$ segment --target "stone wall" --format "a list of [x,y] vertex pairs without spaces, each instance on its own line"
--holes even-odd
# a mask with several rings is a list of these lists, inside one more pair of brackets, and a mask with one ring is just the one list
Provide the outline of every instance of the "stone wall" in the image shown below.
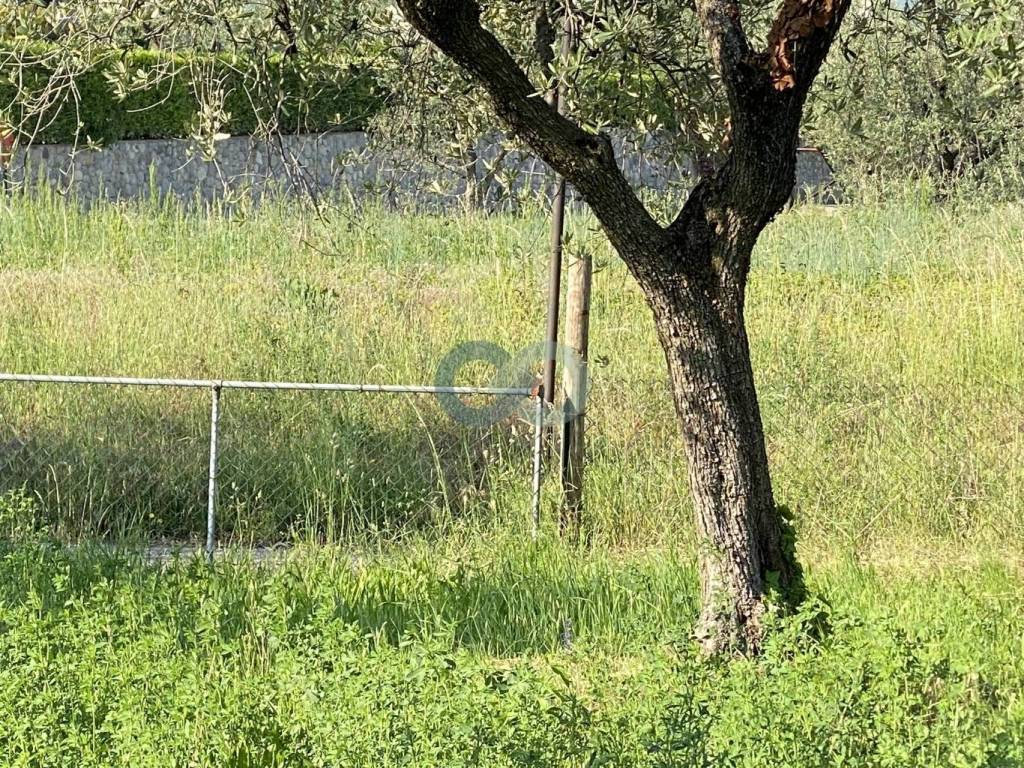
[[[230,137],[217,142],[214,158],[208,161],[186,140],[123,141],[100,150],[77,149],[64,145],[33,146],[16,157],[9,170],[10,178],[33,185],[43,181],[63,193],[72,193],[80,202],[174,196],[183,200],[207,203],[244,195],[261,196],[273,190],[294,193],[333,194],[358,201],[375,200],[391,206],[437,209],[466,200],[467,178],[477,178],[476,196],[490,207],[512,207],[531,195],[545,193],[551,174],[542,162],[525,153],[510,153],[494,164],[499,148],[493,143],[480,143],[473,176],[466,167],[454,168],[442,162],[426,162],[410,153],[373,151],[363,132],[281,137],[277,142],[261,142],[248,137]],[[688,160],[674,158],[651,137],[641,142],[618,140],[616,150],[625,174],[638,188],[658,192],[686,191],[695,179],[696,170]],[[832,185],[831,171],[819,152],[803,150],[798,154],[798,195],[826,198]]]

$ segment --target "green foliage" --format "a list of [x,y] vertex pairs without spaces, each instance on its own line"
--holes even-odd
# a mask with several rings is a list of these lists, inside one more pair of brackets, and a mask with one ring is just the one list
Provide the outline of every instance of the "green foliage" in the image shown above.
[[199,134],[311,133],[362,128],[379,107],[379,95],[371,75],[348,66],[324,67],[281,55],[257,62],[230,56],[187,56],[141,49],[92,51],[86,60],[49,44],[16,45],[0,46],[0,61],[4,61],[4,72],[0,79],[0,114],[22,134],[23,139],[39,143],[108,143],[124,139],[184,138]]
[[[242,0],[226,0],[211,7],[143,0],[128,7],[83,1],[43,5],[0,0],[0,36],[14,41],[52,39],[23,81],[35,93],[72,72],[78,95],[67,90],[46,110],[22,95],[13,123],[44,141],[196,135],[211,144],[213,134],[310,130],[367,125],[379,143],[394,151],[396,162],[419,166],[429,161],[461,174],[473,165],[484,179],[506,181],[500,159],[474,157],[477,142],[502,128],[490,103],[468,75],[416,36],[386,0],[289,0],[290,32],[283,28],[271,6],[257,10]],[[848,199],[885,197],[907,182],[924,182],[934,196],[947,197],[956,191],[998,199],[1018,199],[1024,189],[1024,158],[1018,138],[1024,131],[1024,27],[1016,0],[933,0],[905,3],[871,0],[855,2],[809,102],[803,140],[825,148],[842,180]],[[578,49],[545,71],[535,37],[537,3],[484,3],[484,20],[544,94],[557,82],[565,85],[568,113],[587,128],[631,132],[662,131],[661,151],[713,164],[720,161],[729,123],[727,105],[692,6],[666,0],[629,4],[583,2],[577,5]],[[743,0],[744,25],[756,49],[763,45],[777,2]],[[0,112],[9,104],[20,69],[0,56]],[[163,51],[219,51],[183,60]],[[351,62],[372,63],[373,75],[348,71]],[[97,49],[96,40],[108,40],[124,54]],[[506,137],[506,150],[522,149],[514,137]],[[293,44],[301,55],[284,56]],[[111,86],[125,101],[109,97]]]
[[29,540],[46,529],[51,521],[44,520],[39,505],[21,490],[8,490],[0,494],[0,539],[7,539],[14,542]]
[[891,9],[883,2],[872,3],[872,12],[851,12],[844,39],[831,56],[817,84],[806,129],[806,138],[825,147],[850,196],[889,195],[906,179],[924,179],[940,197],[958,192],[998,199],[1018,199],[1024,192],[1024,162],[1019,139],[1024,129],[1024,52],[1015,41],[1024,36],[1024,27],[1017,4],[998,0],[942,0],[909,4],[907,11]]
[[[446,352],[465,340],[486,339],[514,352],[542,338],[548,232],[545,216],[442,217],[345,210],[322,222],[292,204],[267,201],[240,226],[238,214],[192,215],[174,204],[97,205],[86,211],[58,199],[9,196],[0,203],[4,301],[0,306],[0,354],[6,370],[269,380],[430,383]],[[799,541],[870,551],[878,542],[903,537],[963,544],[983,540],[1020,550],[1024,536],[1019,500],[1024,481],[1024,347],[1020,319],[1024,314],[1024,213],[1020,206],[937,206],[921,197],[886,206],[789,210],[765,232],[755,254],[746,312],[777,498],[791,510]],[[529,502],[529,425],[512,420],[485,435],[451,422],[433,399],[228,393],[223,398],[222,531],[245,540],[398,538],[412,531],[523,526]],[[43,498],[61,535],[120,534],[188,536],[202,530],[209,403],[206,392],[0,387],[0,446],[16,436],[28,445],[15,455],[17,472],[0,462],[0,481]],[[635,548],[689,539],[693,525],[686,464],[658,345],[644,301],[589,216],[572,215],[567,253],[588,248],[596,262],[592,327],[587,528],[596,543]]]
[[[0,547],[0,753],[9,764],[23,766],[422,766],[617,766],[632,768],[707,766],[1008,766],[1024,761],[1022,584],[1009,570],[992,564],[954,573],[877,575],[848,565],[816,573],[811,586],[832,608],[816,604],[772,627],[762,658],[702,662],[686,639],[696,613],[695,595],[674,603],[680,585],[694,582],[691,567],[666,556],[611,559],[545,545],[520,552],[512,541],[494,541],[459,550],[407,551],[360,558],[329,551],[298,553],[274,569],[239,560],[208,567],[197,558],[157,568],[129,555],[86,549],[71,552],[35,544]],[[565,610],[577,620],[577,644],[568,651],[555,648]],[[816,635],[807,630],[827,610],[830,627]]]

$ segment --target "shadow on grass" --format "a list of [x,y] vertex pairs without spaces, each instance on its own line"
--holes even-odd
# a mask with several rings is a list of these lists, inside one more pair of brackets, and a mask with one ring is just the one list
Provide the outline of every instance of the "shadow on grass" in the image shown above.
[[258,564],[240,554],[208,565],[199,555],[159,564],[147,561],[141,553],[88,543],[71,548],[36,537],[0,543],[0,599],[7,605],[30,606],[59,620],[73,621],[75,612],[103,611],[113,622],[135,627],[140,616],[193,643],[218,642],[238,651],[265,634],[322,642],[341,630],[355,628],[368,644],[400,647],[411,639],[504,656],[561,650],[580,642],[616,649],[640,643],[672,643],[688,637],[697,611],[696,575],[691,561],[673,556],[618,561],[604,556],[576,553],[560,545],[505,541],[463,556],[438,553],[436,558],[427,547],[402,547],[366,560],[336,549],[304,548],[273,564]]
[[[332,543],[368,535],[398,537],[466,517],[493,515],[510,496],[527,503],[529,491],[529,437],[519,424],[507,423],[488,429],[466,429],[434,411],[427,422],[394,421],[386,424],[351,404],[310,409],[289,401],[262,409],[241,407],[235,420],[222,424],[218,474],[218,532],[227,540],[270,543],[294,538]],[[106,401],[98,409],[91,399],[61,404],[71,414],[87,411],[79,425],[53,415],[41,419],[30,405],[4,403],[4,418],[0,420],[0,493],[18,491],[36,501],[37,525],[68,541],[95,537],[196,539],[205,535],[210,428],[196,402],[188,408],[159,407],[161,402],[132,400],[123,408]]]

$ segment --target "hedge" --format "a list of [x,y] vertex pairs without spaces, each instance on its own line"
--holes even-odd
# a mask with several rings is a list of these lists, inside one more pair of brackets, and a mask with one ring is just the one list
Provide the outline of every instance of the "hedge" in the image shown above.
[[[196,89],[214,83],[224,92],[224,112],[228,115],[218,131],[234,135],[247,135],[273,120],[281,133],[310,133],[361,129],[379,108],[382,99],[371,74],[352,68],[313,71],[298,59],[277,59],[265,61],[258,76],[252,62],[226,57],[187,57],[144,49],[104,53],[74,76],[77,99],[66,89],[60,100],[38,119],[23,97],[42,92],[55,75],[55,49],[38,46],[16,49],[0,44],[0,58],[4,72],[0,74],[0,121],[17,126],[36,143],[61,143],[84,142],[86,137],[101,145],[124,139],[186,138],[194,132],[201,107]],[[126,96],[120,99],[113,81],[123,66],[133,81],[146,84],[129,88]],[[203,73],[193,80],[195,70]]]

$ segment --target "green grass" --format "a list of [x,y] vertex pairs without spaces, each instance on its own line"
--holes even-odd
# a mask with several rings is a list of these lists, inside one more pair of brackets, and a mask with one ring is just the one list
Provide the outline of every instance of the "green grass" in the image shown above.
[[[244,216],[188,216],[175,206],[99,206],[85,213],[54,200],[8,198],[0,211],[0,361],[10,371],[255,379],[431,383],[442,356],[456,343],[481,338],[515,351],[542,338],[546,231],[542,216],[463,218],[339,212],[324,223],[281,204]],[[769,228],[757,250],[748,303],[753,351],[779,501],[794,510],[803,540],[866,552],[891,539],[1018,545],[1024,542],[1024,518],[1019,513],[1024,485],[1024,210],[1018,205],[987,209],[921,207],[910,202],[886,208],[794,209]],[[504,530],[521,522],[528,504],[529,426],[515,419],[490,430],[467,430],[449,420],[431,398],[229,394],[224,395],[223,531],[239,540],[297,538],[343,541],[470,526]],[[117,391],[0,387],[4,431],[28,442],[7,479],[45,498],[50,523],[68,537],[101,533],[184,536],[202,529],[209,396],[202,392]],[[685,463],[669,399],[663,361],[643,299],[588,217],[570,221],[569,253],[595,254],[588,526],[594,542],[617,547],[647,547],[675,541],[690,528]]]
[[[418,545],[376,556],[329,549],[301,550],[273,569],[227,559],[211,570],[197,558],[158,570],[130,556],[83,548],[72,552],[31,540],[0,550],[0,749],[5,765],[74,766],[556,766],[1013,766],[1024,762],[1024,595],[1019,576],[996,564],[924,574],[889,573],[848,564],[810,572],[810,587],[817,597],[799,614],[776,623],[761,658],[706,662],[687,639],[695,612],[695,572],[685,555],[577,557],[556,545],[516,546],[513,540],[491,540],[454,548]],[[568,618],[574,634],[570,648],[560,641]]]
[[[98,536],[144,540],[195,535],[204,526],[208,393],[0,386],[0,447],[19,437],[0,457],[0,765],[25,766],[1012,766],[1024,764],[1024,596],[1020,566],[1024,435],[1024,208],[932,208],[906,202],[895,207],[791,210],[767,231],[758,249],[747,307],[778,499],[794,511],[812,599],[796,616],[774,620],[763,656],[756,659],[700,660],[689,640],[698,600],[685,466],[660,354],[643,300],[588,218],[573,217],[568,252],[596,255],[587,522],[590,548],[526,537],[530,429],[520,417],[483,430],[460,427],[429,398],[224,393],[220,512],[225,539],[297,542],[283,563],[262,567],[237,554],[208,567],[196,558],[158,567],[91,542]],[[446,350],[467,339],[487,339],[514,351],[541,338],[547,233],[542,216],[444,219],[369,211],[317,221],[282,203],[237,217],[187,215],[174,206],[97,206],[87,213],[45,197],[0,199],[0,368],[20,372],[428,383]],[[549,483],[544,502],[548,526],[557,500]]]

